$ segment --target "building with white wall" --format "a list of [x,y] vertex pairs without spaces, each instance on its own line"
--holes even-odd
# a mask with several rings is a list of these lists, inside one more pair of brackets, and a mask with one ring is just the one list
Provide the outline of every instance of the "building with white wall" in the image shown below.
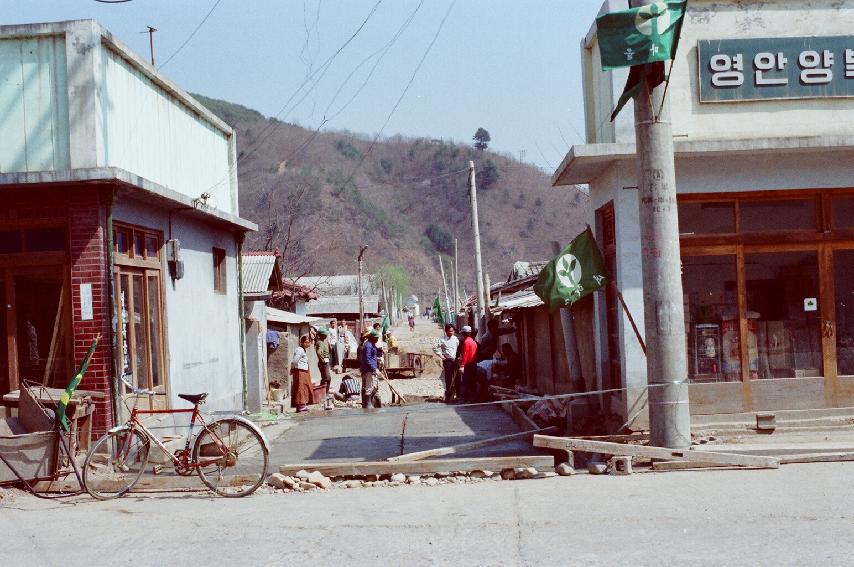
[[239,217],[234,131],[93,20],[63,22],[0,26],[0,103],[4,113],[0,126],[0,188],[4,202],[0,218],[0,293],[8,306],[0,315],[7,339],[0,351],[0,393],[17,388],[22,380],[44,381],[63,387],[96,335],[103,337],[81,386],[109,394],[95,416],[99,430],[119,418],[120,399],[130,391],[125,384],[164,392],[163,405],[184,406],[177,393],[209,392],[209,409],[243,409],[246,396],[239,256],[244,234],[257,226]]
[[[854,0],[752,2],[692,0],[689,4],[668,89],[675,155],[691,407],[692,414],[736,413],[763,410],[822,408],[854,406],[854,245]],[[589,184],[595,230],[614,281],[605,294],[597,294],[593,324],[599,386],[626,389],[608,398],[609,407],[626,417],[643,408],[647,382],[645,357],[616,296],[620,290],[641,331],[644,327],[641,255],[655,252],[642,247],[639,230],[633,107],[630,102],[613,123],[608,118],[623,89],[629,70],[601,71],[595,22],[581,44],[587,144],[573,146],[553,176],[554,185]],[[626,8],[625,1],[604,3],[602,13]]]

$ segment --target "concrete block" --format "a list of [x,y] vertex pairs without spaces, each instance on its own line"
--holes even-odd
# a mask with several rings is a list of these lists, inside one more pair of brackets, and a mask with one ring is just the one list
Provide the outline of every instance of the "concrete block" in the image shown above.
[[611,475],[628,475],[632,474],[632,456],[614,456],[609,460],[608,467]]

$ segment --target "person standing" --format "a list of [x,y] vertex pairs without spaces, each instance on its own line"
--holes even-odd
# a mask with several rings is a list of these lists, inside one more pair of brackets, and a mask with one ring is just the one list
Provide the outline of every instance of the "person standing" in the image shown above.
[[414,333],[415,329],[415,314],[411,311],[408,315],[408,323],[411,333]]
[[467,403],[474,401],[477,378],[477,364],[478,344],[472,336],[472,330],[470,326],[466,325],[462,327],[461,332],[464,338],[460,347],[462,351],[460,359],[460,364],[463,374],[462,379],[463,401]]
[[444,376],[445,388],[445,403],[450,403],[454,400],[455,396],[461,393],[459,387],[459,378],[457,370],[456,357],[459,344],[459,340],[455,333],[455,327],[451,324],[444,325],[444,336],[440,337],[434,347],[433,352],[441,358]]
[[337,321],[334,319],[329,321],[329,332],[327,338],[329,355],[330,367],[332,371],[338,372],[340,362],[338,354],[338,334]]
[[377,348],[377,344],[380,338],[380,332],[372,329],[362,347],[360,355],[360,368],[362,380],[362,404],[363,408],[376,408],[381,407],[381,403],[378,392],[379,388],[379,352]]
[[317,332],[317,337],[315,340],[315,350],[318,360],[318,367],[321,379],[319,385],[325,386],[328,392],[331,381],[329,370],[329,345],[327,340],[328,330],[321,327]]
[[291,403],[299,414],[308,410],[308,406],[312,401],[312,388],[307,351],[311,341],[307,335],[300,336],[299,346],[295,349],[291,364],[292,383],[291,390]]
[[506,335],[515,332],[515,327],[503,328],[499,328],[499,321],[496,317],[488,321],[487,326],[487,330],[481,338],[479,344],[478,361],[491,360],[498,349],[498,341],[500,336]]

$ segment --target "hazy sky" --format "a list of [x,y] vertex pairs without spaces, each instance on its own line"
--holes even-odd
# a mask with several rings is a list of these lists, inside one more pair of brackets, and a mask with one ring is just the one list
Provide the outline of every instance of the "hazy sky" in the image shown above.
[[[315,127],[327,119],[323,129],[344,129],[367,134],[426,136],[468,142],[478,126],[486,128],[492,136],[491,148],[519,156],[552,172],[572,144],[584,141],[579,44],[601,5],[601,0],[425,0],[385,0],[135,0],[110,5],[92,0],[0,0],[0,20],[3,24],[95,18],[141,55],[150,56],[146,26],[155,26],[155,62],[175,82],[187,90],[239,103],[284,120]],[[383,127],[435,36],[435,42],[389,122]],[[210,11],[208,19],[191,35]]]

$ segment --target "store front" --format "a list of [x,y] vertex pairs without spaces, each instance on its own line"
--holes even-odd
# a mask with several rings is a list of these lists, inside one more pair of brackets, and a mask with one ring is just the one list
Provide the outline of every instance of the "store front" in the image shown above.
[[797,409],[846,406],[854,403],[854,273],[850,270],[854,257],[854,193],[837,190],[790,192],[784,194],[752,193],[680,196],[679,204],[686,324],[692,413],[724,413],[770,409]]

